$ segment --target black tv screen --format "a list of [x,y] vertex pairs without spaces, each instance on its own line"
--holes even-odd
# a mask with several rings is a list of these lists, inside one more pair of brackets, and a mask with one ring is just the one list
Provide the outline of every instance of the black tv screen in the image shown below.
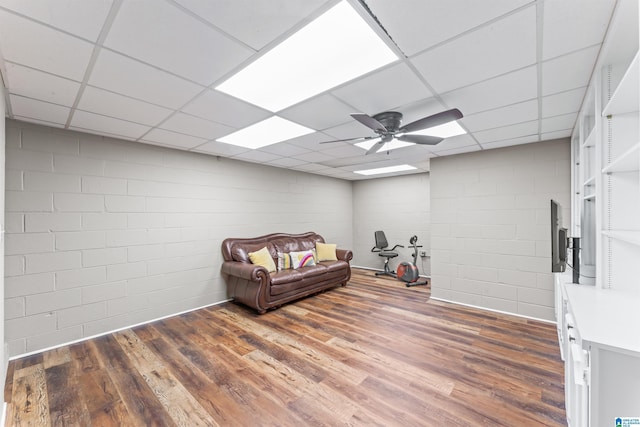
[[551,200],[550,210],[551,216],[551,240],[552,272],[564,272],[566,268],[567,256],[567,248],[568,242],[567,229],[562,226],[561,206],[556,201]]

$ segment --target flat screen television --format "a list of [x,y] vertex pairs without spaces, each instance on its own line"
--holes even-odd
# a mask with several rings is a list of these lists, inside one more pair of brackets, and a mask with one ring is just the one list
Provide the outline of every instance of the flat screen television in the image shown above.
[[551,244],[552,266],[552,272],[564,272],[566,268],[567,260],[568,237],[567,229],[562,226],[561,207],[558,202],[551,200],[550,208],[551,218]]

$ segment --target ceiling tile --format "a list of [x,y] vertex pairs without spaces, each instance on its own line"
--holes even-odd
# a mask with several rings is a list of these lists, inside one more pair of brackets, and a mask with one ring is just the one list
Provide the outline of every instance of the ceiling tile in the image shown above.
[[333,157],[349,157],[363,155],[367,151],[350,143],[338,142],[331,144],[323,144],[319,145],[317,150],[323,153]]
[[510,139],[492,142],[482,144],[483,148],[488,149],[500,148],[505,147],[525,144],[537,142],[539,141],[538,135],[528,135],[530,136],[525,136],[517,138]]
[[126,1],[122,5],[118,14],[104,43],[105,46],[203,85],[209,85],[247,59],[253,52],[252,50],[188,15],[178,8],[168,2]]
[[74,81],[55,76],[44,72],[7,62],[5,66],[7,73],[6,83],[10,94],[16,94],[53,103],[71,107],[75,100],[80,84]]
[[311,152],[312,150],[295,145],[284,142],[273,144],[266,146],[262,147],[258,150],[261,151],[279,156],[290,156],[307,153]]
[[167,146],[178,147],[188,149],[200,146],[206,142],[206,139],[196,137],[166,130],[165,129],[153,129],[143,136],[142,140],[149,142],[156,142]]
[[536,7],[529,7],[521,11],[473,31],[415,57],[411,61],[435,90],[441,93],[474,83],[534,64],[536,60]]
[[355,112],[353,108],[348,106],[333,96],[328,94],[324,94],[298,104],[292,107],[278,113],[278,115],[295,122],[299,123],[303,123],[307,126],[319,131],[331,127],[344,123],[351,120],[350,114]]
[[441,96],[448,105],[460,109],[464,115],[469,115],[478,112],[492,109],[536,98],[537,94],[537,75],[536,66],[523,69],[470,86],[447,93]]
[[251,0],[220,1],[214,2],[203,0],[176,0],[178,3],[222,30],[252,47],[254,50],[259,50],[285,32],[296,26],[299,21],[306,17],[324,3],[332,3],[325,0],[274,0],[266,2]]
[[279,167],[290,168],[295,166],[299,166],[307,163],[309,163],[304,161],[287,157],[282,157],[268,162],[268,164]]
[[495,0],[479,2],[464,0],[404,0],[399,3],[386,0],[368,0],[367,4],[380,21],[383,26],[405,54],[411,56],[429,47],[446,40],[511,11],[529,2],[529,0]]
[[599,46],[592,47],[550,60],[542,63],[542,94],[544,96],[588,85],[599,51]]
[[566,129],[566,130],[550,132],[541,134],[541,140],[552,140],[562,138],[567,138],[571,136],[572,129]]
[[315,152],[309,151],[311,152],[288,156],[296,159],[305,161],[310,162],[320,163],[332,160],[334,156],[330,156],[320,152]]
[[565,0],[561,1],[550,1],[539,3],[544,7],[543,34],[543,43],[542,56],[544,60],[556,57],[570,52],[601,43],[610,20],[615,0],[601,0],[584,2],[584,0]]
[[538,120],[507,126],[474,133],[474,135],[478,141],[482,144],[489,142],[502,140],[513,139],[526,136],[537,135],[538,133]]
[[582,103],[586,91],[586,87],[580,88],[543,97],[542,100],[542,117],[544,118],[569,113],[578,112]]
[[86,86],[78,105],[79,109],[116,118],[153,126],[170,115],[172,110],[147,103],[131,98],[111,92],[90,86]]
[[197,117],[182,113],[177,113],[168,119],[159,126],[160,128],[198,137],[207,140],[212,140],[228,134],[234,131],[235,129],[228,126],[198,118]]
[[70,108],[54,104],[14,95],[10,95],[9,100],[12,112],[15,115],[33,119],[41,120],[47,122],[61,124],[65,124],[70,112]]
[[427,147],[431,151],[438,154],[446,150],[458,149],[462,147],[467,147],[474,146],[479,148],[478,144],[474,140],[470,135],[459,135],[459,136],[448,138],[436,145]]
[[223,124],[236,128],[242,128],[260,121],[272,115],[272,113],[225,94],[214,90],[207,90],[194,99],[182,109],[183,112],[208,120]]
[[349,105],[364,113],[371,115],[425,98],[433,95],[405,63],[400,63],[361,78],[353,82],[332,91],[334,95]]
[[573,130],[576,120],[577,116],[577,112],[574,113],[557,116],[541,119],[541,133],[547,133],[566,130]]
[[45,26],[9,13],[0,9],[0,39],[2,43],[2,55],[4,60],[24,65],[78,81],[82,80],[91,56],[93,48],[91,44],[75,37],[60,32]]
[[144,101],[170,108],[179,108],[201,91],[203,88],[187,81],[103,48],[98,57],[89,81],[89,84]]
[[491,110],[465,116],[460,121],[469,131],[473,132],[500,127],[513,124],[535,120],[538,118],[538,102],[536,99],[527,101]]
[[1,6],[57,28],[95,42],[112,5],[112,0],[86,0],[82,1],[72,0],[57,0],[53,1],[45,0],[2,0]]
[[97,132],[104,132],[113,135],[118,135],[136,139],[149,130],[149,127],[140,124],[105,116],[84,111],[76,110],[71,121],[71,126]]
[[233,156],[234,159],[239,159],[253,162],[258,163],[267,163],[275,160],[281,157],[281,156],[276,155],[257,150],[249,150]]
[[192,151],[216,155],[227,156],[231,157],[233,156],[249,150],[245,148],[230,144],[220,142],[216,141],[211,141],[203,144],[192,149]]

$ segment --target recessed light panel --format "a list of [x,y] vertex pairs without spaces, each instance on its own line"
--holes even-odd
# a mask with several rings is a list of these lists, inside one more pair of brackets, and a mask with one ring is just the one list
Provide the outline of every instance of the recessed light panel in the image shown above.
[[396,55],[354,9],[349,3],[343,1],[332,8],[217,87],[218,90],[271,111],[276,112],[399,59]]
[[[375,152],[381,152],[390,151],[396,149],[411,146],[416,144],[413,143],[405,142],[396,139],[392,139],[391,141],[386,143],[382,145],[380,149]],[[354,144],[356,146],[365,150],[369,150],[376,142],[373,140],[366,141]]]
[[389,173],[405,171],[414,170],[417,168],[410,165],[404,164],[406,165],[401,165],[372,169],[357,171],[353,172],[363,175],[372,175]]
[[411,134],[434,136],[443,138],[447,138],[467,133],[456,121],[452,121],[447,123],[429,128],[414,132],[411,132]]
[[295,123],[277,116],[272,117],[218,139],[217,141],[252,149],[255,149],[315,132],[314,130]]

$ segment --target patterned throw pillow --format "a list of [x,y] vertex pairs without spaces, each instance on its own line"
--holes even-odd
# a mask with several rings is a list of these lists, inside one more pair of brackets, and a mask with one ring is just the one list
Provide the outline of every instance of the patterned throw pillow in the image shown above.
[[294,269],[297,269],[301,267],[310,266],[315,266],[315,261],[313,251],[309,250],[308,251],[296,252],[292,252],[290,253],[292,264]]
[[289,269],[293,268],[291,256],[289,253],[283,253],[279,252],[277,253],[278,259],[278,271]]

